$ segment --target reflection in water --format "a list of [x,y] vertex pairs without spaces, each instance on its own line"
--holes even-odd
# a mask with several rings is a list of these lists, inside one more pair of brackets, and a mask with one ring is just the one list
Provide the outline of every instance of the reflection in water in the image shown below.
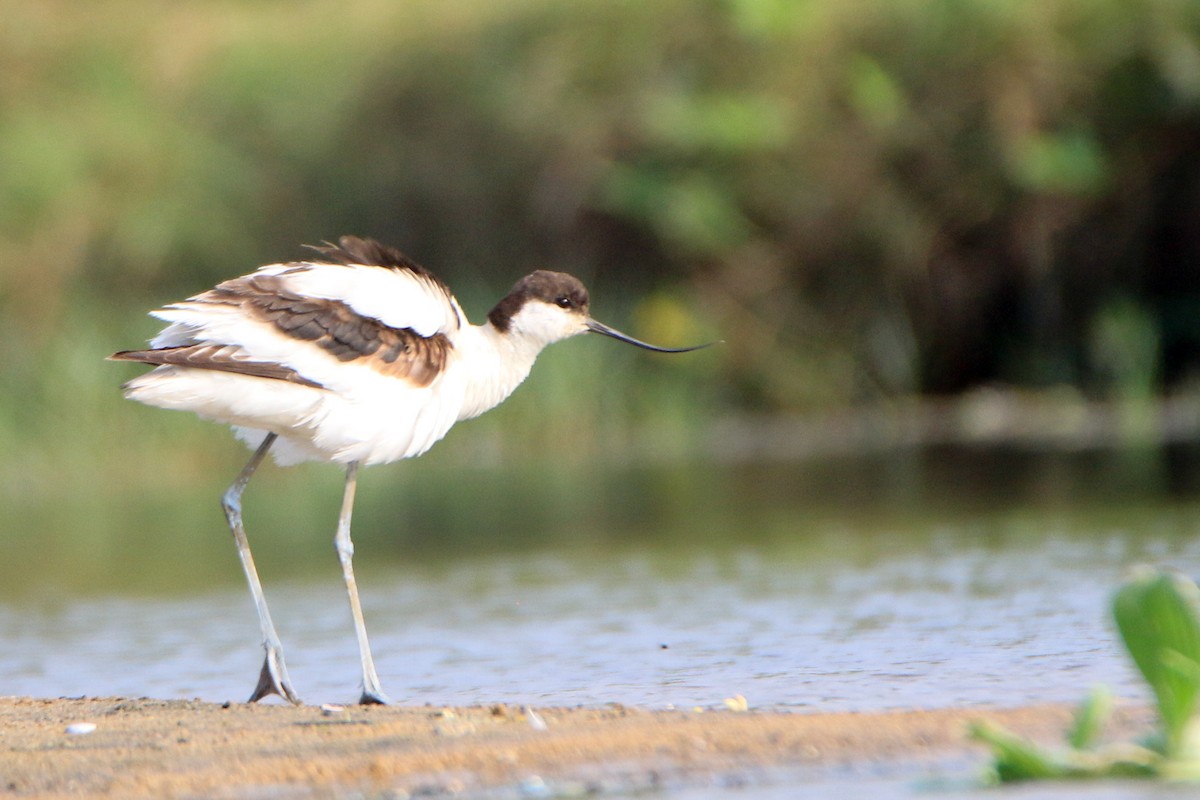
[[[832,710],[1077,701],[1092,683],[1109,683],[1123,697],[1145,699],[1107,620],[1109,597],[1127,567],[1140,562],[1166,563],[1200,575],[1197,509],[1188,502],[1198,460],[1188,451],[1040,456],[945,450],[797,465],[669,468],[603,473],[544,485],[498,471],[448,480],[441,474],[365,504],[359,540],[360,583],[381,677],[394,700],[412,703],[604,704],[719,706],[724,698],[744,694],[754,707]],[[11,589],[0,613],[0,693],[41,696],[118,695],[243,700],[253,687],[260,661],[253,611],[216,511],[211,514],[213,562],[205,566],[164,539],[135,547],[145,561],[135,565],[116,547],[111,585],[41,594]],[[270,514],[259,514],[260,564],[297,688],[308,702],[347,702],[356,698],[357,655],[335,561],[316,521],[303,518],[305,536],[270,530]],[[278,577],[280,542],[286,543],[291,572]],[[466,520],[466,505],[485,515]],[[228,577],[214,590],[213,573]]]

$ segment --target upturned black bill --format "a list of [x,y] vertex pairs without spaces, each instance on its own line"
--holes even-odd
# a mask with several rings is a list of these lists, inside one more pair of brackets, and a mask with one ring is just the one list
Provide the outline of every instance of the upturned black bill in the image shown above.
[[639,340],[589,318],[587,324],[587,329],[592,332],[598,333],[648,350],[666,353],[680,353],[698,350],[711,346],[713,342],[695,346],[680,348],[669,348],[653,345]]

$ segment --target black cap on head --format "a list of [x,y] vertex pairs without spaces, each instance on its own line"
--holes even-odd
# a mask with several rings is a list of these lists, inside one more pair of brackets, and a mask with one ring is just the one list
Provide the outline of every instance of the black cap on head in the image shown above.
[[568,274],[544,270],[538,270],[526,276],[516,283],[509,292],[488,314],[488,319],[497,330],[504,332],[508,330],[512,317],[516,315],[527,301],[536,300],[548,303],[586,315],[589,302],[588,292],[580,280]]

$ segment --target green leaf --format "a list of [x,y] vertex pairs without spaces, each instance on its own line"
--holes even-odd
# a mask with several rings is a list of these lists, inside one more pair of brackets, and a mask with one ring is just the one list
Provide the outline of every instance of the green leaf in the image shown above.
[[[1087,751],[1079,749],[1056,751],[1044,748],[993,723],[985,721],[971,725],[970,736],[989,745],[993,749],[992,779],[1000,783],[1044,779],[1146,778],[1164,774],[1162,758],[1156,753],[1136,745],[1126,744],[1110,747],[1100,751]],[[1089,700],[1082,710],[1093,714],[1100,710],[1096,703],[1107,703],[1107,692],[1093,693],[1093,698],[1104,696],[1104,700]],[[1178,773],[1182,775],[1189,764],[1180,763]]]
[[1113,613],[1122,638],[1132,658],[1154,692],[1165,735],[1164,754],[1169,758],[1181,757],[1195,746],[1189,735],[1189,724],[1193,719],[1200,690],[1200,591],[1193,582],[1178,574],[1146,567],[1139,570],[1114,598]]
[[1111,691],[1106,686],[1096,686],[1091,692],[1088,697],[1076,712],[1073,725],[1068,734],[1068,740],[1071,746],[1080,750],[1092,747],[1095,743],[1108,720],[1112,710],[1113,702]]
[[971,738],[989,745],[993,749],[995,777],[1001,782],[1068,777],[1069,771],[1056,761],[1052,753],[998,725],[987,720],[971,724],[969,731]]

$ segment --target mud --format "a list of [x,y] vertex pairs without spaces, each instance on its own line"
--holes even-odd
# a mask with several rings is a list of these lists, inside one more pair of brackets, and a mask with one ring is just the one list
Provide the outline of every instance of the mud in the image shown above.
[[[348,793],[390,798],[507,792],[520,796],[562,796],[615,793],[686,786],[779,780],[781,776],[818,775],[831,768],[912,765],[963,757],[965,767],[983,760],[983,751],[967,740],[968,722],[985,717],[1040,740],[1058,741],[1070,721],[1070,709],[1056,705],[1008,709],[952,709],[836,714],[719,710],[645,710],[615,705],[597,708],[298,707],[114,698],[50,700],[0,697],[0,794],[47,797],[341,797]],[[1118,714],[1117,732],[1139,730],[1151,722],[1144,711],[1125,710]]]

